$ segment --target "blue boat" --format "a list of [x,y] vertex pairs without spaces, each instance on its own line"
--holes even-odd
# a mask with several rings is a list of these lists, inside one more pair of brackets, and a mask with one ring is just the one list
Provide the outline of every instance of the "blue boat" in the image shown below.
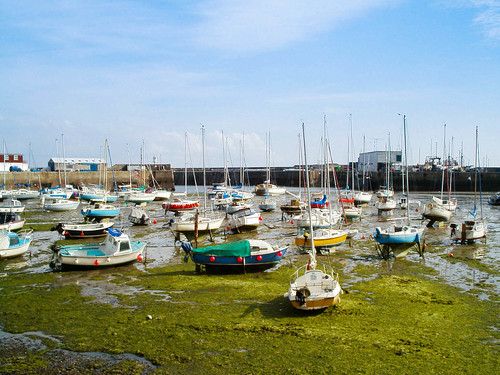
[[67,268],[96,268],[122,265],[136,261],[143,261],[142,253],[148,243],[139,241],[132,242],[126,234],[115,228],[109,228],[107,236],[104,242],[99,244],[91,244],[69,245],[64,246],[54,245],[51,248],[53,252],[53,257],[50,263],[50,267],[54,270],[58,271]]
[[488,202],[491,205],[495,206],[499,206],[500,204],[500,192],[496,192],[496,193],[490,196]]
[[33,230],[25,230],[18,233],[9,231],[4,231],[0,232],[0,258],[10,258],[19,256],[25,253],[28,249],[32,240],[32,236]]
[[269,267],[279,262],[287,251],[287,246],[273,248],[267,241],[250,239],[251,240],[243,240],[217,245],[194,249],[190,242],[184,242],[180,245],[186,253],[185,261],[190,257],[197,266],[196,268],[199,272],[201,266],[210,267],[235,267],[244,268],[248,266],[253,267],[259,266],[262,267]]
[[98,220],[106,218],[112,218],[117,216],[120,212],[120,208],[112,205],[104,204],[100,203],[96,203],[88,206],[81,210],[81,214],[86,218],[93,219],[98,219]]

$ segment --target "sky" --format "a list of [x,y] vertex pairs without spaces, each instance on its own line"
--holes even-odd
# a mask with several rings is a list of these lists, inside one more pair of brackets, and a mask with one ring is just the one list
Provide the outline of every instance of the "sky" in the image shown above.
[[103,157],[104,143],[108,140],[112,163],[140,163],[142,148],[145,162],[169,163],[174,167],[209,167],[243,165],[250,167],[266,165],[266,135],[270,140],[271,165],[287,167],[299,163],[299,134],[304,123],[308,163],[319,163],[325,121],[334,162],[345,163],[364,150],[385,150],[390,140],[391,149],[401,149],[404,114],[408,133],[408,162],[422,164],[427,156],[449,153],[457,158],[462,149],[464,164],[474,165],[475,127],[479,129],[479,160],[481,166],[500,166],[500,0],[272,0],[192,0],[174,1],[90,0],[0,1],[0,129],[7,153],[22,153],[32,166],[46,166],[50,157]]

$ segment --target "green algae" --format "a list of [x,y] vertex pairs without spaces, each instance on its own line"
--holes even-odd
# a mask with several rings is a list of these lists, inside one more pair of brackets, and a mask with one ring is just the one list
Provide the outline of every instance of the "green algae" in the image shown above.
[[[485,374],[494,373],[498,366],[498,319],[498,306],[488,301],[479,301],[473,296],[423,276],[429,270],[424,265],[405,261],[388,268],[380,277],[380,267],[386,267],[386,262],[359,265],[355,270],[360,276],[373,276],[353,283],[350,294],[344,294],[340,304],[324,311],[311,313],[295,310],[283,295],[287,290],[290,276],[296,268],[292,263],[286,263],[270,272],[223,274],[195,273],[193,263],[182,263],[141,271],[134,268],[118,268],[109,275],[113,285],[137,291],[133,293],[114,293],[120,305],[90,303],[97,297],[82,296],[80,286],[75,283],[64,284],[60,281],[76,273],[29,275],[14,275],[0,279],[0,324],[5,331],[16,333],[39,331],[59,337],[63,349],[80,352],[130,353],[146,359],[157,366],[157,373],[298,373],[398,373]],[[124,361],[105,370],[111,373],[140,373],[143,367],[135,362]],[[22,372],[28,356],[13,362],[0,361],[0,372]],[[46,367],[42,353],[30,353],[40,359],[29,370]],[[106,283],[108,279],[93,275],[95,283]],[[94,369],[82,368],[81,374]]]

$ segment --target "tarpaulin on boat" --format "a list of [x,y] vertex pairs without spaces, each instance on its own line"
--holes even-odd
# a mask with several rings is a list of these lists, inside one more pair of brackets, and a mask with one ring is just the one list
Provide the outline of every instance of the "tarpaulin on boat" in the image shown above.
[[250,245],[248,240],[240,240],[240,241],[205,247],[202,248],[192,249],[194,253],[202,255],[225,256],[247,257],[251,255]]

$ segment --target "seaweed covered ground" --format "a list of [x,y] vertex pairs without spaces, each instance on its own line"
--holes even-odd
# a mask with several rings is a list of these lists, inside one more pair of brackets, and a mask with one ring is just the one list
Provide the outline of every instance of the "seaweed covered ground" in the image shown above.
[[193,263],[172,262],[168,265],[154,268],[127,266],[100,272],[89,271],[82,277],[82,271],[58,273],[12,273],[0,278],[0,354],[0,374],[79,374],[98,373],[121,374],[271,374],[287,372],[293,374],[411,374],[424,373],[447,374],[498,374],[499,307],[496,298],[483,299],[445,283],[425,263],[406,260],[364,262],[347,271],[340,260],[332,261],[346,290],[339,305],[314,313],[295,310],[283,295],[288,289],[289,277],[305,257],[286,258],[282,265],[266,272],[217,274],[211,273],[195,273]]

